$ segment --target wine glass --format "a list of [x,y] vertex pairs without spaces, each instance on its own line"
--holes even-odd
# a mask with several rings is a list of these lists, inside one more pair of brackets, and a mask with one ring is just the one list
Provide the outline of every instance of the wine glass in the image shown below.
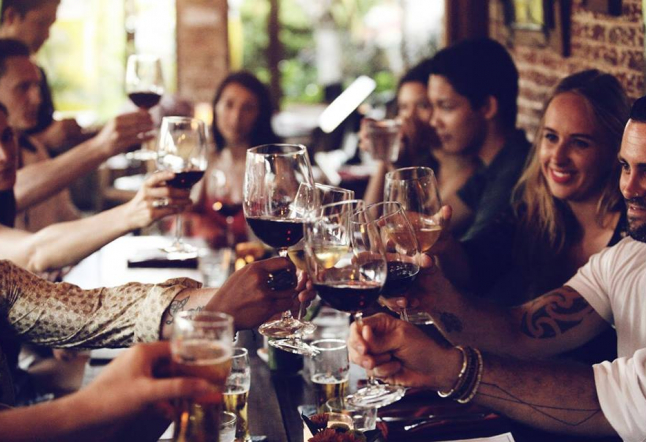
[[235,218],[242,210],[242,200],[241,189],[235,189],[234,185],[228,177],[224,170],[220,169],[212,169],[207,178],[206,192],[208,206],[214,211],[225,217],[226,225],[226,234],[227,246],[233,248],[235,244],[235,240],[233,226]]
[[[295,211],[299,213],[307,214],[318,209],[321,205],[353,199],[355,193],[350,190],[332,186],[315,183],[313,186],[308,183],[301,183],[294,202]],[[303,310],[303,305],[301,304],[297,318],[302,324],[302,328],[296,332],[293,336],[283,340],[275,340],[269,341],[270,345],[281,349],[290,352],[298,351],[303,348],[302,335],[307,334],[312,334],[316,329],[316,325],[309,321],[302,320]],[[307,272],[307,267],[305,262],[304,241],[302,240],[295,245],[289,248],[287,252],[290,259],[298,269]],[[317,351],[312,348],[312,352]]]
[[226,314],[206,311],[196,312],[185,311],[176,315],[171,337],[172,371],[175,376],[201,377],[212,383],[216,391],[192,400],[180,400],[176,417],[173,440],[204,440],[208,434],[209,440],[218,440],[220,414],[222,410],[222,394],[231,368],[233,348],[233,318]]
[[[362,312],[376,302],[387,280],[388,272],[385,251],[377,225],[366,218],[362,201],[352,200],[325,206],[318,211],[317,216],[305,224],[306,258],[310,278],[319,296],[335,309],[354,313],[358,326],[362,325]],[[405,393],[405,389],[393,386],[375,384],[371,377],[369,386],[346,398],[351,405],[365,407],[382,407],[401,399]]]
[[[125,84],[126,92],[130,100],[138,107],[142,109],[149,110],[158,104],[164,92],[164,85],[162,72],[161,61],[158,57],[144,54],[135,54],[130,56],[127,61]],[[155,153],[154,144],[145,143],[141,150],[129,153],[128,158],[144,161],[155,159]]]
[[[384,201],[395,201],[401,204],[409,220],[416,235],[420,252],[425,253],[429,251],[438,239],[444,226],[440,212],[442,205],[439,190],[433,170],[427,167],[409,167],[395,170],[387,174],[385,180]],[[432,324],[432,319],[428,313],[408,310],[409,321],[416,324]]]
[[[303,236],[303,223],[305,214],[302,209],[294,204],[301,184],[314,185],[310,163],[306,148],[302,145],[280,144],[269,144],[252,148],[247,151],[243,192],[243,208],[247,223],[253,232],[261,241],[277,250],[280,256],[286,257],[288,248],[298,243]],[[303,328],[303,322],[293,318],[290,311],[285,311],[279,320],[267,322],[259,327],[259,332],[270,338],[290,338]],[[311,348],[302,342],[299,347],[290,350],[302,354],[311,354]]]
[[[207,167],[207,158],[206,125],[202,120],[186,117],[164,117],[162,121],[157,157],[157,165],[159,170],[168,170],[175,173],[175,177],[167,182],[169,186],[182,189],[189,189],[202,178]],[[182,237],[182,217],[179,213],[176,218],[175,231],[175,240],[171,245],[163,249],[169,254],[184,258],[197,256],[197,249],[183,242]]]
[[[418,250],[418,243],[412,227],[400,203],[396,202],[382,202],[368,206],[365,210],[367,219],[372,220],[379,232],[385,250],[388,273],[388,277],[381,294],[385,298],[397,297],[406,292],[413,284],[417,278],[420,268],[420,260],[421,256]],[[401,319],[410,322],[407,309],[401,311]]]

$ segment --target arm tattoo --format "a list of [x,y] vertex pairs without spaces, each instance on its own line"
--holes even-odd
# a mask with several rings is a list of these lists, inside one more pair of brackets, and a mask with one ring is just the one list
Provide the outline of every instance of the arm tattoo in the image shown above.
[[181,299],[172,301],[168,309],[168,317],[165,322],[166,325],[171,325],[174,323],[175,315],[183,311],[194,312],[200,312],[205,308],[202,306],[198,306],[198,307],[186,310],[184,308],[188,302],[189,297]]
[[539,339],[543,339],[552,338],[564,333],[570,329],[581,324],[585,318],[594,311],[587,301],[575,291],[568,287],[564,288],[546,295],[533,302],[527,311],[523,315],[521,323],[521,331],[526,335],[532,338]]
[[459,333],[463,331],[463,325],[460,319],[455,314],[448,312],[439,312],[439,318],[443,328],[447,333],[457,332]]
[[[573,408],[534,403],[525,401],[495,384],[485,382],[481,382],[481,389],[478,393],[478,395],[506,402],[523,405],[528,407],[538,414],[567,426],[573,427],[580,426],[601,412],[600,407],[592,408]],[[564,412],[573,417],[571,419],[567,419],[563,416]]]

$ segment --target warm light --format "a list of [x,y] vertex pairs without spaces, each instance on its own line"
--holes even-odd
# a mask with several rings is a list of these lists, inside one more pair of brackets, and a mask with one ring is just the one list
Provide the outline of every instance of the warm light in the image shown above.
[[211,125],[213,121],[213,114],[211,104],[207,102],[202,102],[195,104],[194,111],[194,117],[200,120],[204,121],[207,126]]

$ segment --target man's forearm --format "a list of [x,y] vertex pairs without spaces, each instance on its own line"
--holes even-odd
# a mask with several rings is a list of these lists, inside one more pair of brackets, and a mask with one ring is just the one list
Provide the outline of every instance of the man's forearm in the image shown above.
[[17,207],[19,212],[43,201],[67,187],[74,181],[96,169],[101,163],[107,159],[105,152],[95,141],[95,139],[91,139],[52,159],[31,164],[18,170],[16,184],[14,189]]
[[14,261],[19,265],[33,272],[41,272],[59,268],[76,263],[86,257],[106,244],[128,232],[131,228],[127,223],[124,205],[118,207],[90,217],[68,222],[54,224],[32,234],[15,230],[7,229],[0,230],[0,243],[3,249],[0,253],[0,257]]
[[179,293],[170,304],[162,317],[160,332],[160,339],[166,339],[170,338],[173,325],[178,314],[184,311],[191,311],[198,312],[203,310],[209,301],[217,291],[217,289],[186,289]]
[[595,435],[617,435],[602,413],[595,387],[593,369],[588,366],[558,362],[532,361],[519,361],[485,354],[483,377],[475,401],[480,404],[520,422],[546,430],[561,433]]

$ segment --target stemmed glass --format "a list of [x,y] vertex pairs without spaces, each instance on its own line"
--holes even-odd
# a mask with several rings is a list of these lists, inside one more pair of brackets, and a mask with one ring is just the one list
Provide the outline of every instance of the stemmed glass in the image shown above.
[[[376,302],[387,281],[388,269],[384,246],[377,225],[366,218],[363,202],[359,200],[352,200],[321,207],[316,216],[305,225],[306,253],[306,260],[310,277],[319,296],[335,309],[354,313],[357,324],[362,325],[362,312]],[[352,406],[373,407],[383,407],[402,398],[406,389],[393,386],[375,384],[371,378],[369,386],[346,398]]]
[[[395,201],[401,204],[411,224],[416,236],[420,252],[425,253],[429,251],[440,236],[443,225],[443,220],[440,214],[442,204],[436,179],[433,170],[427,167],[409,167],[395,170],[387,174],[385,180],[384,201]],[[432,324],[432,319],[428,313],[422,312],[414,312],[408,311],[410,322],[418,324]]]
[[[385,250],[388,273],[387,281],[380,296],[387,298],[397,297],[406,292],[416,280],[420,269],[420,255],[415,234],[412,227],[401,206],[398,202],[383,202],[368,206],[365,210],[366,219],[372,221],[379,232]],[[409,322],[408,312],[405,308],[401,314],[401,319]]]
[[[301,208],[294,204],[301,184],[314,185],[309,158],[305,146],[285,144],[269,144],[252,148],[247,151],[245,176],[243,190],[243,208],[247,223],[255,235],[266,244],[276,249],[280,256],[286,257],[288,248],[298,243],[303,236],[303,223],[305,215]],[[259,332],[265,336],[278,339],[292,337],[303,328],[303,322],[293,318],[290,311],[285,311],[279,320],[267,322],[259,327]],[[290,349],[293,353],[308,354],[312,350],[302,342],[300,348]]]
[[210,208],[214,211],[225,217],[227,228],[226,232],[227,246],[233,248],[235,241],[233,230],[233,225],[235,218],[242,210],[242,199],[240,190],[236,191],[226,173],[220,169],[213,169],[207,178],[207,201]]
[[[142,109],[149,110],[158,104],[164,92],[164,85],[162,72],[161,61],[158,57],[150,55],[140,54],[134,54],[129,57],[127,62],[125,84],[126,92],[131,101],[138,107]],[[134,159],[143,161],[155,159],[155,149],[149,145],[144,145],[141,150],[129,153],[128,157]]]
[[[175,173],[175,177],[167,182],[169,186],[182,189],[189,189],[202,178],[207,167],[207,155],[206,128],[205,123],[197,119],[186,117],[164,117],[161,125],[159,146],[157,153],[157,165],[159,170],[168,170]],[[175,240],[171,245],[163,249],[167,253],[184,257],[197,256],[197,249],[183,242],[182,237],[182,217],[179,213],[176,218],[175,231]]]
[[173,440],[207,440],[218,440],[219,423],[222,406],[222,393],[231,368],[231,362],[233,342],[233,318],[227,314],[204,311],[200,312],[181,312],[176,316],[171,337],[172,370],[174,375],[181,376],[201,377],[213,384],[217,391],[211,394],[201,396],[197,399],[180,401],[176,417]]

